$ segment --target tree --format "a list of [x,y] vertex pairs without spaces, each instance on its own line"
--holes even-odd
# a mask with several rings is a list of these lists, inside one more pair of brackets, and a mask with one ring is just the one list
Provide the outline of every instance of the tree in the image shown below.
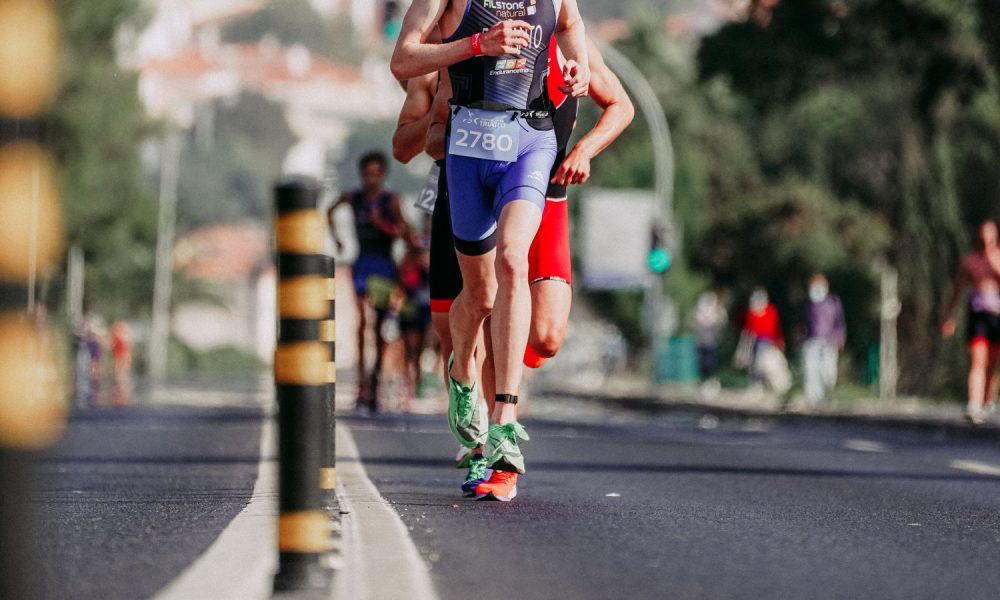
[[314,53],[350,64],[359,64],[364,55],[358,48],[350,20],[346,17],[340,17],[328,22],[319,15],[307,0],[272,0],[261,10],[226,25],[222,34],[223,41],[229,43],[257,43],[267,36],[272,36],[279,42],[286,46],[301,44]]
[[[63,60],[61,92],[45,120],[46,137],[60,166],[69,242],[82,248],[87,262],[86,281],[87,297],[98,311],[111,318],[148,315],[151,297],[156,227],[156,204],[150,192],[140,184],[139,144],[148,130],[139,100],[136,74],[121,70],[117,64],[113,42],[118,25],[138,15],[140,0],[94,0],[83,3],[70,0],[60,0],[57,4],[63,26]],[[58,292],[59,280],[53,283]]]
[[761,149],[762,171],[770,185],[798,177],[822,186],[836,203],[848,201],[877,215],[891,230],[891,246],[886,255],[899,267],[904,310],[901,320],[902,387],[908,391],[929,392],[949,382],[948,368],[954,361],[954,348],[939,343],[936,334],[939,307],[959,255],[968,249],[969,229],[999,204],[1000,173],[994,166],[998,160],[998,86],[982,36],[981,15],[976,4],[952,0],[805,0],[780,3],[767,26],[752,21],[729,25],[703,43],[698,56],[702,82],[725,81],[753,107],[745,126]]

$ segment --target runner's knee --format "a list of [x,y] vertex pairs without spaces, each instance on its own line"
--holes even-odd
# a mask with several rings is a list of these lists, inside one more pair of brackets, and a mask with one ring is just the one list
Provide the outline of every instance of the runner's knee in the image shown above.
[[527,250],[506,247],[497,253],[496,264],[496,272],[498,280],[508,282],[512,282],[527,281],[528,273],[528,269]]
[[466,309],[473,313],[477,318],[484,319],[492,315],[494,301],[496,290],[495,286],[469,286],[462,292],[465,296],[465,303]]
[[558,353],[564,341],[565,335],[565,326],[561,326],[550,319],[540,318],[533,323],[533,332],[532,338],[529,343],[534,351],[540,356],[546,358],[552,358]]

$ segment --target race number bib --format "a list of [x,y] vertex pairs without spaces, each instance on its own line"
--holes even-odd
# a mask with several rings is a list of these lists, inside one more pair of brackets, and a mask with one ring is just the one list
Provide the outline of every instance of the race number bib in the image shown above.
[[517,160],[521,127],[517,119],[512,113],[469,108],[465,107],[457,107],[452,116],[448,154],[504,162],[513,162]]
[[414,205],[417,208],[429,214],[432,214],[437,200],[440,171],[439,165],[436,162],[431,169],[423,187],[420,192]]

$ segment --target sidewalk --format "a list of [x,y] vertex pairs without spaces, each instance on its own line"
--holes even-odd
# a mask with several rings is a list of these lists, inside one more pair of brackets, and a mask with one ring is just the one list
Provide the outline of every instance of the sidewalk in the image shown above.
[[669,384],[655,386],[631,377],[614,377],[600,386],[578,385],[568,382],[555,383],[549,378],[543,386],[533,390],[535,395],[591,400],[620,408],[642,411],[671,412],[691,412],[719,419],[746,418],[768,418],[788,423],[825,421],[832,423],[850,423],[916,430],[983,439],[1000,439],[1000,414],[991,414],[984,425],[973,425],[965,419],[963,405],[931,403],[914,397],[902,397],[888,404],[877,399],[837,400],[818,405],[806,405],[804,401],[793,397],[789,403],[754,390],[723,389],[712,395],[704,394],[698,386]]

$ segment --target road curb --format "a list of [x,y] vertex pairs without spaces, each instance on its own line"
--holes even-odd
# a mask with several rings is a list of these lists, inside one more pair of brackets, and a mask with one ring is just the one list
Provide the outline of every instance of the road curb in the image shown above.
[[438,600],[430,578],[428,566],[423,560],[402,520],[392,505],[383,498],[368,476],[349,428],[339,423],[336,425],[338,478],[337,493],[341,510],[342,542],[342,559],[335,581],[334,598],[341,600]]
[[674,402],[658,399],[651,396],[598,394],[564,389],[545,389],[540,395],[558,398],[593,401],[632,411],[664,413],[691,413],[725,419],[765,419],[792,425],[817,423],[859,425],[913,431],[987,441],[1000,441],[1000,426],[989,424],[977,426],[952,419],[891,414],[882,415],[863,413],[811,413],[732,407],[681,401]]

